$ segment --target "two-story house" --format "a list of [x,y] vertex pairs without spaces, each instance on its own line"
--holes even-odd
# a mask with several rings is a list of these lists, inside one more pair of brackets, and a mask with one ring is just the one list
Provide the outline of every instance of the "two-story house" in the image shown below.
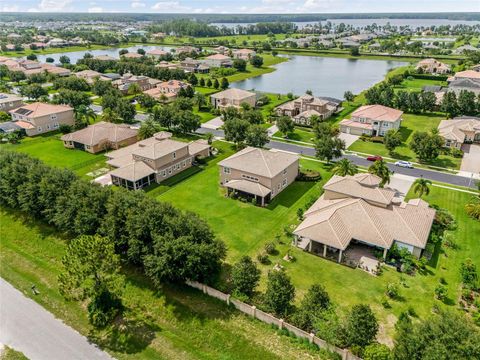
[[344,119],[339,123],[341,132],[349,134],[358,135],[384,136],[386,132],[393,129],[396,130],[400,128],[403,112],[399,110],[381,105],[365,105],[367,106],[362,106],[352,113],[351,119]]
[[68,125],[72,126],[75,124],[73,108],[66,105],[55,105],[46,103],[37,102],[25,105],[9,111],[10,114],[14,123],[24,129],[28,136],[32,136],[52,131],[58,130],[61,125]]
[[331,99],[317,97],[307,94],[279,106],[275,110],[276,114],[280,116],[290,116],[294,122],[300,125],[308,126],[312,125],[311,120],[311,116],[318,116],[319,120],[324,120],[330,117],[338,108],[341,102],[342,101],[335,101]]
[[144,94],[151,96],[156,99],[161,99],[163,95],[168,100],[172,100],[176,98],[181,89],[187,89],[191,85],[187,83],[179,80],[168,80],[170,81],[161,82],[155,87],[151,89],[144,91]]
[[263,206],[280,193],[289,185],[294,182],[299,173],[299,155],[288,153],[280,151],[268,150],[251,147],[248,147],[223,160],[219,163],[220,171],[220,184],[227,189],[227,193],[234,192],[253,197],[259,204]]
[[210,67],[232,67],[233,63],[232,59],[228,56],[221,54],[215,54],[206,57],[203,62]]
[[20,106],[24,103],[23,102],[22,98],[16,95],[12,94],[0,93],[0,111],[7,112]]
[[218,108],[221,109],[229,107],[233,107],[240,108],[241,104],[245,103],[251,106],[251,107],[255,107],[256,103],[256,94],[252,92],[234,88],[230,88],[228,89],[211,95],[211,102],[214,108]]
[[141,189],[153,183],[159,183],[187,169],[193,165],[196,157],[201,156],[206,157],[210,155],[210,145],[204,140],[199,140],[188,143],[173,140],[170,138],[172,134],[165,132],[156,133],[153,137],[138,142],[134,144],[114,151],[106,154],[108,159],[107,164],[115,168],[109,173],[113,184],[133,190]]

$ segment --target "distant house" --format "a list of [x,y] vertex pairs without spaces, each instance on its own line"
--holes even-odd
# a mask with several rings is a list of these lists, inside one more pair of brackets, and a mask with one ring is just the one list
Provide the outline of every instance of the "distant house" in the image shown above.
[[458,72],[454,75],[448,78],[448,80],[449,82],[460,79],[472,79],[476,80],[480,79],[480,72],[473,70],[467,70],[459,72]]
[[93,59],[101,61],[116,61],[119,60],[115,58],[108,55],[98,55],[93,58]]
[[16,95],[12,94],[0,93],[0,111],[7,112],[20,106],[23,105],[23,99],[20,97]]
[[158,68],[165,69],[174,70],[179,69],[180,65],[181,64],[170,62],[164,61],[160,61],[159,63],[154,66]]
[[362,106],[352,113],[351,119],[345,119],[340,122],[340,131],[349,134],[359,135],[384,136],[387,131],[394,129],[396,130],[400,128],[403,112],[399,110],[380,105],[367,105]]
[[186,89],[191,85],[185,82],[177,80],[168,80],[170,81],[161,82],[155,87],[151,89],[144,91],[144,93],[155,98],[156,99],[160,99],[163,95],[169,100],[176,98],[181,89]]
[[228,89],[211,95],[211,102],[214,108],[218,108],[220,109],[229,107],[233,107],[240,108],[243,103],[250,105],[251,107],[255,107],[256,103],[256,94],[252,92],[234,88],[230,88]]
[[124,54],[123,55],[122,53],[121,58],[130,59],[139,59],[143,57],[143,55],[136,53],[129,52]]
[[119,79],[112,81],[112,85],[117,88],[123,93],[126,94],[132,84],[137,84],[142,92],[153,88],[162,81],[159,80],[150,78],[151,77],[140,75],[134,75],[130,73],[126,73]]
[[462,90],[470,91],[471,92],[475,93],[475,95],[480,95],[480,78],[476,79],[470,78],[460,78],[454,80],[449,83],[448,87],[448,91],[452,91],[459,95]]
[[194,73],[207,73],[210,71],[210,67],[206,64],[203,62],[199,60],[188,58],[186,58],[186,59],[180,62],[180,68],[184,70],[185,72]]
[[232,59],[228,56],[220,54],[216,54],[208,56],[204,59],[204,63],[210,67],[232,67],[233,63]]
[[73,110],[70,106],[62,105],[56,105],[38,102],[25,105],[9,111],[14,122],[19,126],[24,129],[28,136],[32,136],[54,131],[59,129],[60,125],[68,125],[72,126],[75,124]]
[[93,70],[85,70],[75,73],[74,75],[79,78],[86,80],[88,84],[93,84],[96,79],[98,79],[104,81],[111,81],[112,79],[108,77],[103,74]]
[[480,117],[466,117],[459,117],[448,120],[442,120],[438,126],[439,134],[445,139],[445,147],[461,149],[462,144],[475,142],[480,143]]
[[290,116],[298,125],[311,126],[311,116],[318,116],[320,120],[324,120],[328,118],[337,110],[340,103],[337,103],[325,98],[315,97],[306,93],[305,95],[279,106],[275,110],[276,114],[280,116]]
[[468,44],[466,45],[461,46],[456,49],[455,49],[454,53],[457,54],[461,55],[467,53],[467,52],[471,52],[480,51],[480,49]]
[[35,74],[48,73],[60,76],[69,76],[72,72],[68,69],[64,68],[50,64],[45,63],[41,63],[36,61],[25,59],[21,59],[17,60],[8,60],[1,62],[11,71],[18,71],[23,72],[26,76],[30,76]]
[[167,55],[168,53],[167,51],[160,49],[153,49],[151,50],[146,52],[146,55],[158,59],[162,57]]
[[123,124],[116,124],[100,121],[102,122],[87,126],[86,128],[70,133],[63,135],[61,138],[66,148],[79,149],[92,153],[96,153],[110,149],[118,149],[121,147],[133,144],[137,141],[137,136],[138,130],[132,129],[129,125]]
[[232,53],[234,59],[241,59],[247,61],[256,55],[256,53],[254,50],[248,49],[241,49],[237,50],[234,50]]
[[177,55],[186,54],[195,54],[200,52],[199,49],[196,48],[191,46],[180,46],[182,47],[177,47],[175,52]]
[[230,49],[227,47],[223,46],[219,46],[215,48],[214,49],[214,50],[216,53],[224,55],[228,53]]
[[47,42],[48,46],[53,47],[59,47],[66,46],[68,45],[68,41],[65,40],[60,38],[54,38]]
[[253,197],[263,206],[280,193],[289,185],[294,182],[299,173],[299,155],[278,151],[268,150],[251,147],[248,147],[223,160],[219,163],[220,171],[220,183],[229,192],[233,191]]
[[419,259],[426,246],[435,215],[435,210],[429,207],[428,203],[420,199],[413,199],[405,203],[396,196],[396,190],[378,187],[381,179],[371,174],[360,173],[353,176],[342,177],[335,175],[323,186],[324,193],[304,214],[304,221],[293,231],[294,237],[294,244],[298,247],[325,257],[335,257],[340,263],[343,258],[343,254],[352,243],[370,246],[383,252],[384,259],[389,249],[395,244],[398,248],[407,250]]
[[417,64],[416,69],[417,71],[421,69],[424,73],[433,74],[445,74],[450,72],[451,71],[450,66],[447,65],[432,58],[422,60]]
[[196,157],[202,156],[206,157],[210,155],[210,145],[204,140],[199,140],[188,143],[172,140],[171,133],[161,132],[156,134],[152,137],[138,142],[134,144],[106,154],[108,159],[107,164],[115,168],[109,173],[113,184],[119,186],[132,190],[137,190],[154,183],[159,183],[189,168],[194,164]]

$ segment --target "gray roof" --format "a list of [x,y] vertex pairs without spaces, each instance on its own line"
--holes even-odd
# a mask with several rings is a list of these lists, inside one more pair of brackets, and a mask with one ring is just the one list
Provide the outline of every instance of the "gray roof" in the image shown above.
[[0,132],[5,133],[9,133],[22,129],[22,128],[12,121],[8,121],[6,122],[0,123]]
[[459,78],[450,82],[449,87],[463,87],[476,89],[480,89],[480,79],[463,78]]

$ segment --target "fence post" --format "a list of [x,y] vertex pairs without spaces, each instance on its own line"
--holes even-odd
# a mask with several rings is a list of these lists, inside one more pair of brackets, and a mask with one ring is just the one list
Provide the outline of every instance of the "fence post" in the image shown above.
[[314,336],[316,336],[312,333],[310,333],[309,336],[309,342],[312,343],[313,343],[314,339]]
[[204,284],[202,284],[202,290],[205,295],[207,292],[206,285]]
[[256,306],[252,306],[251,309],[252,307],[252,315],[255,319],[256,315]]
[[279,329],[282,330],[283,329],[283,325],[284,321],[285,320],[281,319],[279,321]]
[[348,360],[349,358],[349,351],[347,349],[343,349],[342,360]]
[[230,305],[230,296],[232,295],[228,294],[227,293],[226,299],[227,305]]

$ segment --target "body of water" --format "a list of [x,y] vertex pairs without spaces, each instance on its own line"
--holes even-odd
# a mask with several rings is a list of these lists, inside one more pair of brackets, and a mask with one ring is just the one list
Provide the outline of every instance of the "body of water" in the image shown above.
[[[342,23],[356,27],[362,28],[366,26],[374,23],[380,26],[384,26],[388,23],[393,26],[409,26],[413,29],[420,27],[425,27],[447,25],[453,26],[462,24],[469,25],[479,25],[480,21],[466,21],[460,20],[438,19],[398,19],[379,18],[375,19],[329,19],[320,22],[324,25],[328,21],[335,25]],[[228,28],[233,28],[239,25],[244,26],[252,25],[252,23],[214,23],[210,24],[220,27],[224,26]],[[300,30],[311,25],[318,24],[318,22],[293,22]]]
[[146,52],[155,49],[161,49],[166,51],[170,51],[173,47],[164,46],[138,45],[139,46],[126,47],[112,48],[100,50],[89,50],[68,52],[51,54],[43,55],[37,55],[38,61],[42,62],[46,62],[47,57],[53,58],[55,63],[59,63],[59,60],[61,56],[65,55],[69,57],[73,65],[80,59],[82,59],[85,53],[90,53],[94,56],[103,55],[108,55],[115,58],[119,58],[119,50],[126,49],[130,52],[134,52],[136,53],[138,49],[143,48]]
[[355,95],[383,80],[388,71],[396,67],[407,65],[408,62],[376,60],[362,60],[311,56],[291,55],[289,61],[275,65],[276,71],[232,84],[233,87],[248,90],[254,89],[260,91],[285,94],[290,92],[296,95],[302,95],[307,90],[311,90],[314,95],[332,97],[343,99],[344,91],[352,91]]

